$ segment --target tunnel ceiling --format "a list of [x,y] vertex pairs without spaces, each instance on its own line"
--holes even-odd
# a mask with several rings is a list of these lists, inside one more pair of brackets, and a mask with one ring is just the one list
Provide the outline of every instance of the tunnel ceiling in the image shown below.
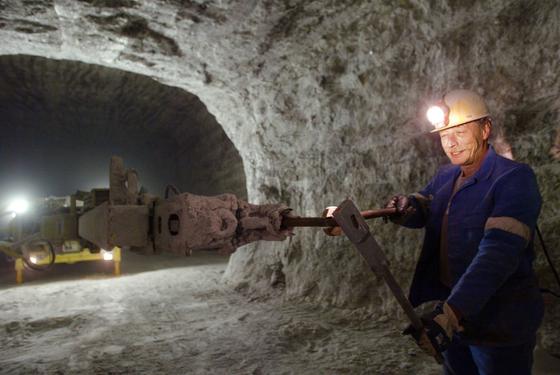
[[119,70],[79,62],[18,55],[0,57],[0,125],[3,130],[0,140],[0,191],[8,194],[29,189],[35,195],[64,195],[79,189],[108,186],[108,163],[111,155],[116,154],[124,157],[127,165],[138,170],[144,186],[151,192],[162,195],[166,184],[174,184],[185,191],[210,195],[231,191],[241,195],[245,195],[245,182],[241,158],[220,126],[197,97],[180,89],[161,84],[148,77]]

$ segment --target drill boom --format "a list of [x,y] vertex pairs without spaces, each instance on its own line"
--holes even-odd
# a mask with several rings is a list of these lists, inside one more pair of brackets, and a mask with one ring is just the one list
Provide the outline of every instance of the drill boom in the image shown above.
[[[330,217],[284,217],[282,221],[282,227],[286,228],[295,227],[334,227],[338,226],[334,218]],[[369,219],[381,217],[386,217],[394,215],[397,211],[396,208],[383,208],[385,209],[372,210],[368,210],[360,212],[364,219]]]

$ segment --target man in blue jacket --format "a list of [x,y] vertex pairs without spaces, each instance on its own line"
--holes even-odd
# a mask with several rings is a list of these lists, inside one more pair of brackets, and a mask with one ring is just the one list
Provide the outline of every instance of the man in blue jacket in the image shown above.
[[[388,206],[397,208],[400,215],[392,221],[410,228],[425,228],[425,238],[411,287],[409,298],[414,306],[430,301],[441,301],[432,313],[424,316],[426,331],[413,333],[426,352],[435,349],[443,353],[446,364],[446,374],[531,374],[536,331],[542,320],[543,304],[532,266],[534,257],[533,236],[541,205],[541,199],[534,173],[529,166],[499,156],[488,142],[492,125],[486,105],[480,96],[469,90],[455,90],[446,94],[439,103],[428,110],[428,117],[439,134],[442,146],[451,163],[441,168],[424,189],[409,196],[397,195],[390,200]],[[428,339],[433,345],[426,345]]]

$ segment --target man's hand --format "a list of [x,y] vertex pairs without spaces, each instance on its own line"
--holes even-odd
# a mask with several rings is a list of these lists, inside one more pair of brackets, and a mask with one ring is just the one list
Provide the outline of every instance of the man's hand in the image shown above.
[[421,317],[424,327],[420,333],[410,325],[402,334],[413,336],[420,348],[426,352],[429,356],[434,356],[446,350],[450,344],[454,333],[463,331],[463,328],[459,323],[459,314],[451,306],[446,303],[439,303],[433,311]]
[[[332,236],[340,236],[342,233],[341,227],[338,226],[334,227],[324,228],[323,230],[327,235]],[[330,206],[325,208],[322,214],[323,219],[324,218],[328,217],[332,217],[332,213],[336,210],[337,206]]]
[[402,224],[407,220],[410,215],[414,214],[415,210],[411,203],[411,199],[405,195],[400,194],[394,196],[390,198],[385,207],[388,208],[397,208],[397,213],[389,217],[392,222],[396,224]]

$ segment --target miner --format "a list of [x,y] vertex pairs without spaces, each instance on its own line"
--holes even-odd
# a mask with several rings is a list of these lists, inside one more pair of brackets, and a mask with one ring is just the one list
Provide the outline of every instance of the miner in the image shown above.
[[428,117],[440,139],[442,147],[451,163],[441,168],[423,189],[411,195],[397,195],[390,199],[387,207],[396,207],[399,213],[392,221],[408,228],[425,228],[425,238],[410,290],[410,300],[415,307],[429,301],[439,301],[434,310],[423,317],[425,328],[424,332],[411,332],[422,348],[434,356],[433,348],[444,355],[446,374],[530,374],[533,360],[532,355],[535,344],[535,335],[543,316],[543,304],[532,265],[534,257],[533,237],[541,205],[541,199],[534,173],[528,165],[507,159],[497,154],[489,142],[492,124],[486,104],[480,96],[469,90],[453,90],[444,95],[442,100],[428,110]]

